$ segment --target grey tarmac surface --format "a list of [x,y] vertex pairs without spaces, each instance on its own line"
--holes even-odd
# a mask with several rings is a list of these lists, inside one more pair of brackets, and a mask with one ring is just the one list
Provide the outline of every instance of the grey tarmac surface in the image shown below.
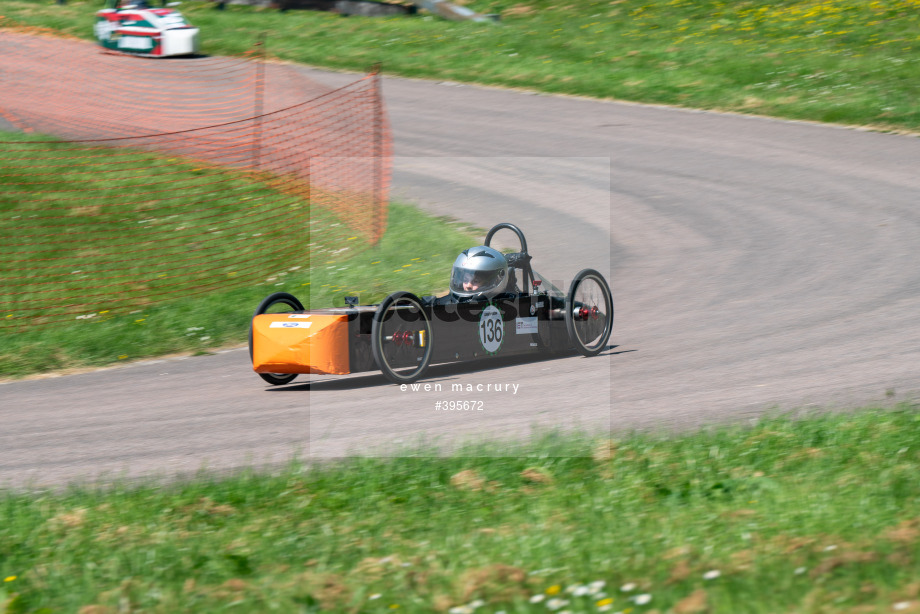
[[[802,123],[388,78],[385,93],[395,137],[393,198],[485,228],[503,220],[518,224],[526,233],[536,269],[562,283],[586,266],[599,269],[610,281],[617,310],[610,350],[595,358],[572,357],[481,369],[435,366],[427,382],[441,391],[402,391],[376,375],[297,379],[293,385],[267,390],[249,368],[245,348],[194,358],[164,360],[72,376],[0,384],[0,483],[44,485],[97,477],[161,475],[285,462],[294,455],[318,460],[352,454],[401,454],[397,446],[425,438],[448,446],[466,438],[515,438],[543,426],[575,426],[612,433],[638,428],[679,429],[813,407],[840,409],[917,398],[920,382],[920,139]],[[483,402],[483,411],[435,411],[438,401]],[[354,77],[309,69],[311,76],[335,86]]]

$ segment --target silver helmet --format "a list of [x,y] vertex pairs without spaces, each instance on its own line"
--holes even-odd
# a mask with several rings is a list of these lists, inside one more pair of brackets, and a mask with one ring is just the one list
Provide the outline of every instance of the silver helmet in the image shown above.
[[451,276],[450,287],[451,292],[460,297],[476,297],[491,298],[505,291],[509,278],[507,261],[501,253],[491,247],[481,246],[465,250],[458,256],[454,263]]

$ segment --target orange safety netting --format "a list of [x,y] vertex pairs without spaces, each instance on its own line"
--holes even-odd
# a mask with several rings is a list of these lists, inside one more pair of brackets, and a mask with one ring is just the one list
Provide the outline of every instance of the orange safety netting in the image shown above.
[[391,146],[377,75],[370,75],[338,90],[310,81],[291,66],[250,59],[217,58],[145,59],[104,52],[92,44],[0,30],[0,117],[28,135],[0,133],[0,234],[4,255],[0,262],[0,327],[78,317],[148,305],[181,296],[254,283],[309,264],[310,245],[332,238],[379,240],[385,227]]

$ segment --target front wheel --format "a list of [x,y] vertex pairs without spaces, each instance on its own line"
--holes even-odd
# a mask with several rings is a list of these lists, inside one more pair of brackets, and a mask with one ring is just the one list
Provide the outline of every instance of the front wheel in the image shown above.
[[594,269],[583,269],[575,277],[566,298],[564,315],[569,339],[579,352],[585,356],[595,356],[605,348],[612,331],[614,316],[614,308],[611,291],[604,277]]
[[[287,313],[303,311],[304,307],[298,299],[289,293],[279,292],[270,295],[261,302],[253,314],[253,318],[258,315],[268,313]],[[268,383],[274,385],[283,385],[289,383],[295,379],[298,374],[274,373],[257,373],[261,378]],[[253,331],[252,326],[250,323],[249,336],[249,351],[251,361],[253,356]]]
[[385,377],[393,383],[402,384],[414,382],[423,376],[429,365],[432,355],[432,332],[431,321],[417,296],[407,292],[396,292],[386,297],[379,305],[374,315],[372,324],[371,348],[375,362]]

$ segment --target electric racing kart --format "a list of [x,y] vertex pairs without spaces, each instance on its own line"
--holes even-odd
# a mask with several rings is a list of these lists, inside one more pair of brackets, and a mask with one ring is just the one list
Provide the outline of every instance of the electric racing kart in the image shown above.
[[171,7],[180,3],[171,1],[166,7],[156,8],[151,7],[147,0],[107,0],[105,8],[97,12],[94,32],[99,44],[108,49],[135,55],[151,57],[163,57],[196,54],[199,48],[198,38],[199,29],[190,25],[180,13]]
[[379,369],[389,380],[397,384],[410,383],[422,377],[431,364],[577,351],[586,356],[594,356],[606,348],[614,320],[614,308],[610,288],[600,272],[588,268],[577,273],[566,295],[532,269],[524,235],[514,224],[500,223],[488,232],[484,244],[487,248],[496,232],[505,228],[517,233],[522,251],[505,255],[509,270],[508,291],[488,299],[460,298],[455,295],[420,298],[410,292],[396,291],[376,305],[357,305],[357,297],[345,297],[347,307],[305,310],[299,300],[286,292],[275,293],[265,298],[254,312],[249,333],[249,348],[254,370],[267,382],[274,385],[288,384],[300,374],[349,374]]

